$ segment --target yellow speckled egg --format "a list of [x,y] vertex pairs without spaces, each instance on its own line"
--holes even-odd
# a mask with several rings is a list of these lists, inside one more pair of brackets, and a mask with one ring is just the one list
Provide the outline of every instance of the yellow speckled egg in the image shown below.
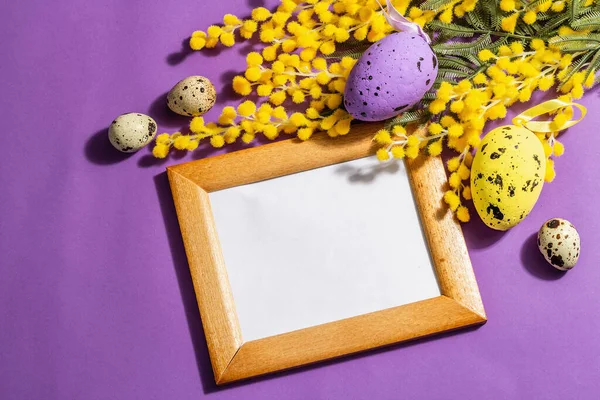
[[503,126],[493,130],[484,137],[473,161],[471,177],[471,185],[473,201],[478,214],[487,226],[497,230],[508,230],[522,221],[530,212],[538,199],[543,186],[546,161],[542,144],[538,138],[530,131],[522,127],[512,126]]

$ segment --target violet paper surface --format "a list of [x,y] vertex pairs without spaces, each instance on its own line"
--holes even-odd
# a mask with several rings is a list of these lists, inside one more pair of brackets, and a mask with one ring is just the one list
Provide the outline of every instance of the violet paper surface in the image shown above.
[[[600,103],[597,90],[590,91],[581,101],[591,111],[582,122],[562,136],[567,153],[556,161],[557,180],[546,185],[534,210],[523,223],[506,233],[492,232],[475,218],[463,228],[489,320],[484,326],[220,388],[215,386],[172,200],[164,170],[165,166],[233,150],[203,147],[191,154],[179,154],[159,163],[145,150],[124,159],[106,141],[106,126],[119,114],[132,111],[150,113],[158,122],[160,131],[175,132],[189,121],[172,115],[164,106],[165,93],[181,78],[201,73],[217,85],[219,103],[206,117],[215,120],[222,106],[241,102],[231,94],[230,79],[243,71],[245,54],[256,46],[249,43],[192,54],[181,43],[193,31],[219,22],[228,11],[245,18],[255,6],[275,7],[275,0],[179,1],[175,2],[98,0],[94,2],[26,0],[0,3],[0,110],[4,130],[0,182],[0,397],[4,400],[45,399],[343,399],[597,399],[600,392],[600,312],[599,301],[600,217],[598,178]],[[561,216],[573,222],[581,233],[582,253],[576,268],[566,274],[554,272],[537,251],[534,235],[545,219]],[[513,108],[501,125],[534,102]]]

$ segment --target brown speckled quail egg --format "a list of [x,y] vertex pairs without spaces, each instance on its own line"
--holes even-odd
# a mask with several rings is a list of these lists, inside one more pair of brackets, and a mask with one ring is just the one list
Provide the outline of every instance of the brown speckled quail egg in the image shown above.
[[574,267],[577,262],[580,252],[580,237],[575,227],[569,221],[559,218],[554,218],[545,222],[538,232],[537,244],[545,259],[554,267],[562,271],[567,271]]
[[150,117],[140,113],[127,113],[117,117],[111,124],[108,131],[109,140],[114,147],[121,152],[130,153],[138,151],[149,143],[155,137],[157,130],[157,123]]
[[172,111],[180,115],[187,116],[201,116],[210,110],[214,105],[216,101],[216,91],[209,79],[201,76],[190,76],[177,83],[169,92],[167,96],[167,105]]

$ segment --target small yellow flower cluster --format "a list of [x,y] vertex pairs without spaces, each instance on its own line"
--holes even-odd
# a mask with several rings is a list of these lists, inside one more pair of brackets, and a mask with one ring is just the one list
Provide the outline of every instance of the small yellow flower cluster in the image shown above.
[[189,128],[192,134],[184,135],[179,132],[170,135],[165,133],[158,136],[153,151],[153,155],[158,158],[166,158],[171,147],[181,150],[193,150],[197,148],[200,140],[209,138],[211,146],[218,148],[234,143],[240,138],[245,144],[253,141],[258,133],[271,140],[275,140],[281,133],[290,134],[295,134],[302,140],[308,140],[316,130],[325,130],[332,136],[349,134],[352,117],[343,110],[338,108],[330,115],[326,117],[321,117],[313,106],[304,113],[295,112],[290,115],[282,106],[273,107],[270,103],[264,103],[258,106],[252,101],[247,100],[236,108],[229,106],[224,108],[216,123],[206,123],[202,117],[195,117],[191,120]]
[[[542,0],[529,3],[517,0],[500,0],[500,8],[505,14],[501,21],[501,27],[504,32],[514,33],[519,18],[528,25],[531,25],[538,21],[538,13],[560,13],[564,12],[569,2],[574,1],[581,1],[579,0]],[[593,4],[595,0],[586,0],[581,6],[587,7]],[[561,34],[566,33],[564,30]],[[576,31],[570,31],[574,33]]]
[[408,10],[408,14],[406,16],[409,20],[423,27],[428,23],[433,20],[436,16],[436,11],[432,10],[423,10],[417,7],[412,7]]
[[[297,104],[301,104],[310,99],[310,107],[307,111],[307,117],[312,120],[321,120],[321,128],[326,131],[332,136],[345,133],[345,125],[349,125],[350,119],[349,115],[341,110],[337,111],[342,103],[342,96],[345,88],[347,76],[357,60],[345,56],[338,62],[329,63],[323,58],[309,58],[302,55],[282,53],[269,65],[265,65],[265,58],[258,53],[252,52],[247,57],[247,68],[244,75],[235,77],[233,81],[233,88],[239,95],[246,96],[252,93],[254,86],[258,96],[267,98],[273,106],[280,106],[288,99]],[[332,114],[325,117],[321,114]],[[344,127],[340,128],[340,122]]]
[[[468,222],[470,219],[470,214],[468,208],[463,204],[463,200],[471,201],[471,189],[468,182],[471,174],[470,168],[472,163],[473,157],[471,152],[465,149],[461,154],[448,160],[447,166],[450,173],[448,183],[450,188],[444,195],[444,199],[451,211],[455,212],[457,219],[462,222]],[[463,181],[467,181],[466,185]]]
[[373,140],[378,144],[384,146],[376,152],[377,158],[381,161],[385,161],[392,158],[401,159],[405,158],[414,159],[419,155],[421,148],[426,146],[430,149],[433,145],[437,150],[438,145],[441,154],[441,140],[437,137],[426,136],[421,132],[415,132],[409,135],[402,125],[396,125],[391,130],[382,129],[377,132]]
[[[572,54],[561,55],[558,50],[546,47],[545,43],[539,39],[534,39],[530,45],[533,51],[529,57],[533,70],[528,71],[530,75],[535,76],[520,94],[519,101],[528,101],[532,91],[537,88],[543,91],[549,90],[554,84],[556,80],[564,81],[569,73],[572,61]],[[547,158],[545,180],[550,183],[555,176],[553,156],[558,157],[564,153],[564,146],[555,139],[564,123],[573,117],[573,110],[571,106],[557,111],[551,126],[554,126],[553,131],[548,133],[534,132],[541,141]],[[563,94],[558,99],[568,102],[582,97],[584,93],[584,88],[590,88],[594,85],[595,75],[594,71],[580,71],[571,75],[562,86],[560,90]],[[503,57],[498,57],[496,65],[501,64],[506,64],[506,57],[510,58],[509,54]]]
[[[261,42],[269,44],[262,53],[265,59],[271,61],[275,59],[278,52],[291,53],[300,48],[307,58],[314,58],[317,53],[329,55],[335,52],[337,45],[353,38],[358,41],[376,42],[394,31],[385,18],[385,6],[381,6],[379,0],[280,0],[280,4],[274,13],[263,7],[254,8],[250,19],[243,21],[230,13],[224,17],[223,26],[212,25],[206,31],[196,31],[192,33],[189,44],[193,50],[215,47],[219,42],[228,47],[235,45],[235,33],[238,29],[242,38],[249,39],[258,31]],[[417,7],[410,7],[411,0],[392,0],[394,7],[409,19],[423,27],[437,17],[444,22],[451,22],[453,15],[461,17],[466,13],[474,10],[478,0],[457,0],[437,10],[423,10]]]
[[[573,118],[573,107],[565,107],[556,112],[550,125],[552,130],[551,132],[535,132],[536,135],[542,143],[547,160],[546,161],[545,182],[552,182],[556,176],[553,157],[559,157],[564,154],[564,145],[556,139],[565,123]],[[567,102],[571,100],[569,95],[559,96],[559,99]],[[584,79],[581,76],[577,79]]]
[[153,155],[157,158],[165,158],[168,154],[171,147],[175,147],[176,149],[192,151],[198,147],[198,142],[200,138],[193,136],[180,134],[182,132],[177,132],[170,135],[166,133],[161,134],[156,137],[155,145],[152,151]]
[[[375,142],[382,146],[376,153],[378,160],[385,161],[394,158],[400,159],[405,158],[415,159],[423,149],[430,156],[439,156],[443,149],[444,140],[451,141],[464,135],[463,126],[451,116],[447,115],[442,117],[439,123],[431,123],[425,128],[408,135],[405,127],[398,125],[394,126],[391,131],[384,129],[377,132],[374,138]],[[463,185],[463,181],[468,181],[470,174],[470,168],[473,157],[467,145],[460,155],[449,160],[448,169],[451,173],[449,180],[450,190],[444,194],[444,199],[450,208],[461,222],[468,222],[470,218],[469,209],[462,204],[462,199],[471,200],[469,183]]]
[[325,55],[332,54],[336,49],[336,43],[343,43],[353,35],[358,41],[367,38],[373,42],[379,40],[392,30],[387,23],[376,0],[280,0],[280,4],[274,13],[263,7],[254,8],[250,20],[242,21],[233,16],[226,16],[223,27],[211,26],[206,32],[197,31],[192,34],[189,46],[194,50],[199,50],[205,47],[215,47],[219,40],[226,46],[232,46],[235,42],[234,32],[240,28],[240,35],[245,39],[250,39],[258,30],[260,40],[270,45],[265,50],[265,58],[269,59],[268,54],[273,54],[273,59],[280,50],[288,54],[299,48],[305,49],[307,53],[320,52]]
[[[391,130],[383,129],[377,132],[374,138],[375,142],[382,146],[376,153],[377,157],[380,161],[386,161],[392,158],[401,159],[406,158],[413,159],[420,155],[422,150],[430,156],[439,156],[442,152],[444,140],[450,140],[463,135],[461,124],[449,116],[443,116],[439,123],[430,123],[426,129],[421,129],[408,134],[406,128],[400,125],[395,125]],[[444,198],[450,209],[455,213],[460,222],[467,222],[471,219],[468,208],[462,204],[462,199],[470,201],[470,186],[462,183],[470,178],[470,168],[473,158],[467,146],[460,155],[449,160],[448,169],[451,173],[449,180],[450,190],[445,193]]]
[[456,136],[456,141],[449,141],[449,147],[461,152],[467,147],[477,147],[481,133],[486,121],[504,118],[507,112],[506,108],[518,101],[527,102],[535,89],[548,90],[553,86],[558,72],[568,67],[571,57],[547,48],[542,40],[533,40],[531,44],[532,50],[527,52],[519,41],[499,47],[497,55],[487,49],[480,52],[479,57],[483,62],[494,61],[485,71],[476,75],[471,81],[464,80],[455,85],[445,82],[439,88],[435,99],[430,105],[430,110],[434,115],[449,112],[458,117],[458,121],[463,128],[462,134]]
[[223,19],[223,26],[213,25],[208,28],[206,32],[202,31],[196,31],[192,33],[189,43],[190,47],[194,50],[200,50],[204,48],[215,48],[219,42],[228,47],[235,45],[235,34],[238,29],[241,36],[249,40],[258,29],[258,25],[256,21],[252,20],[243,21],[234,15],[230,14],[226,14]]
[[464,0],[462,1],[454,1],[434,11],[437,16],[437,19],[445,23],[451,23],[454,17],[461,18],[465,16],[465,14],[474,10],[479,0]]

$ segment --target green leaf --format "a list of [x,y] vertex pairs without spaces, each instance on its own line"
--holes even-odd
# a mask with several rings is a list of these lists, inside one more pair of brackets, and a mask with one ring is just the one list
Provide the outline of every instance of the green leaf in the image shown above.
[[556,14],[545,12],[541,12],[537,13],[537,21],[546,21],[554,17],[555,15]]
[[600,12],[594,11],[583,17],[579,18],[571,23],[571,27],[576,30],[596,30],[600,29]]
[[453,35],[452,34],[448,32],[444,33],[445,32],[439,32],[438,34],[433,37],[432,38],[432,43],[431,45],[432,47],[437,45],[440,44],[448,43],[453,37]]
[[600,47],[600,34],[587,34],[583,35],[579,35],[557,36],[553,37],[549,40],[549,44],[558,47],[563,52],[571,53],[574,52],[579,52],[597,49]]
[[475,9],[474,11],[467,13],[465,18],[468,24],[472,26],[477,29],[484,30],[490,30],[491,28],[489,21],[483,13],[479,9]]
[[536,36],[537,32],[530,25],[523,23],[518,23],[514,33],[517,33],[526,36]]
[[486,4],[482,1],[477,3],[487,14],[489,18],[491,28],[496,29],[500,26],[502,18],[501,10],[499,8],[499,4],[495,0],[490,6],[489,2],[485,2]]
[[542,29],[542,26],[539,21],[537,21],[529,26],[535,31],[533,32],[537,32]]
[[359,59],[364,53],[364,51],[356,51],[348,50],[346,51],[337,51],[329,55],[320,55],[325,59],[340,59],[344,57],[349,57],[355,59]]
[[535,0],[530,2],[525,6],[525,10],[530,10],[535,9],[535,8],[549,0]]
[[435,32],[440,32],[446,35],[450,35],[453,37],[470,37],[474,36],[476,32],[471,28],[451,23],[447,24],[440,21],[434,20],[427,25]]
[[469,72],[461,71],[445,68],[439,68],[438,71],[438,79],[452,80],[463,79],[468,77],[471,75]]
[[560,90],[564,85],[574,74],[580,70],[585,63],[594,53],[592,52],[588,52],[585,54],[574,63],[573,63],[571,67],[566,75],[559,84],[556,90]]
[[423,10],[438,10],[447,6],[456,1],[454,0],[426,0],[425,2],[421,4],[419,8]]
[[597,51],[587,67],[587,71],[584,78],[584,82],[586,81],[591,73],[595,73],[598,68],[600,65],[600,51]]
[[567,22],[570,16],[566,13],[558,13],[554,18],[550,20],[545,23],[543,29],[537,33],[537,37],[541,38],[546,36],[550,34],[555,30]]
[[363,54],[373,43],[358,42],[343,46],[330,55],[326,56],[323,56],[323,58],[328,59],[340,59],[344,57],[350,57],[355,59],[359,59]]
[[[509,41],[508,37],[504,37],[498,40],[497,40],[491,44],[488,48],[491,50],[495,50],[504,45],[506,45],[510,42]],[[524,44],[523,40],[522,42],[521,40],[520,42]]]
[[567,3],[568,7],[569,20],[571,24],[581,17],[586,15],[594,11],[594,7],[589,6],[585,8],[584,4],[585,0],[573,0],[569,3]]
[[423,109],[417,109],[415,110],[407,111],[396,117],[386,122],[386,128],[390,129],[397,125],[405,125],[417,122],[425,119],[425,118],[428,113]]
[[470,54],[466,56],[466,59],[473,64],[478,67],[483,65],[481,61],[477,56]]
[[548,43],[559,45],[562,43],[575,42],[579,41],[584,42],[589,42],[600,43],[600,33],[589,33],[587,34],[577,34],[562,36],[556,36],[550,39]]
[[451,69],[464,72],[472,72],[474,68],[472,63],[456,57],[443,57],[437,60],[440,68]]
[[559,47],[561,52],[564,53],[582,53],[588,52],[588,51],[597,49],[597,46],[590,43],[584,44],[586,43],[577,42],[573,42],[575,43],[567,43],[563,44]]
[[570,17],[569,19],[570,23],[576,22],[575,21],[578,15],[580,6],[580,0],[571,0],[570,5],[569,3],[570,13]]
[[468,80],[472,80],[477,74],[484,72],[487,68],[487,66],[485,65],[483,65],[481,66],[467,77]]
[[425,94],[422,99],[427,101],[431,101],[435,100],[437,95],[436,94],[435,92],[431,92],[432,91],[425,93]]
[[439,44],[432,47],[436,54],[443,55],[458,55],[465,56],[469,54],[473,54],[475,55],[480,51],[490,46],[492,42],[489,34],[483,34],[479,38],[472,42],[461,43],[461,42]]

